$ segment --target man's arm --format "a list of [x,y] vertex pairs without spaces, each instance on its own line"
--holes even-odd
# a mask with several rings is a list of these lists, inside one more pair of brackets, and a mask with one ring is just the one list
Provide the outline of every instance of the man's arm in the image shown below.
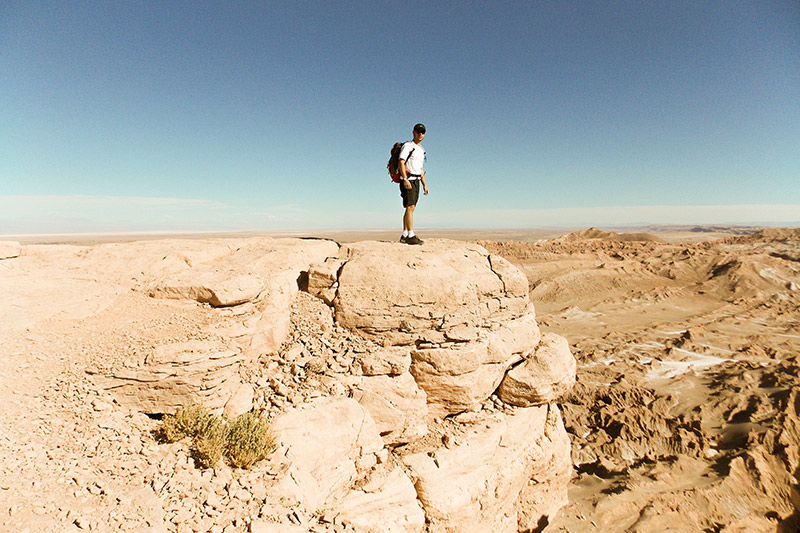
[[424,168],[421,172],[421,177],[420,179],[424,190],[424,194],[427,195],[429,194],[429,190],[427,186],[426,179],[426,174],[424,170]]
[[401,179],[405,188],[407,189],[411,189],[411,185],[409,181],[408,182],[407,171],[404,159],[398,159],[398,167],[400,171]]

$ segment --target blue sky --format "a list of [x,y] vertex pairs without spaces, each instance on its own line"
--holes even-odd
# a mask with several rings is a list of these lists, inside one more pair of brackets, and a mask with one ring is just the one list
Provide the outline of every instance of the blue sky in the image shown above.
[[431,194],[420,201],[415,218],[416,228],[508,228],[666,223],[800,224],[800,2],[793,0],[703,2],[678,0],[665,2],[0,2],[0,234],[61,232],[401,228],[402,207],[396,185],[391,183],[384,167],[393,141],[409,139],[414,122],[426,123],[426,167]]

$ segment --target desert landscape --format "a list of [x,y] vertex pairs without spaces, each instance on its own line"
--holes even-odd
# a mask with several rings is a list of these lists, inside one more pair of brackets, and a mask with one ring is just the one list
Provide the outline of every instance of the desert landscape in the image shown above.
[[[591,229],[501,232],[431,231],[422,247],[397,244],[395,232],[334,232],[316,235],[66,236],[15,237],[0,243],[0,341],[4,349],[0,367],[0,529],[11,531],[371,531],[797,531],[800,527],[800,404],[797,354],[800,346],[800,229],[713,227],[653,227],[634,232]],[[250,410],[270,422],[278,448],[250,469],[233,468],[221,460],[211,469],[198,466],[189,438],[166,444],[156,437],[164,416],[195,402],[231,419]]]

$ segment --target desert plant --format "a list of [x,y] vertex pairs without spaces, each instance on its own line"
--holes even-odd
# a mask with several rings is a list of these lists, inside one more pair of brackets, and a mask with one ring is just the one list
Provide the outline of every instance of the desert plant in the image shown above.
[[194,436],[192,446],[192,455],[198,465],[202,467],[209,468],[215,466],[220,460],[225,449],[227,429],[220,418],[212,416],[199,432]]
[[201,404],[191,404],[191,405],[179,408],[174,415],[166,415],[162,420],[161,426],[157,431],[157,436],[161,441],[170,443],[179,441],[185,437],[194,437],[206,431],[210,426],[214,424],[216,418]]
[[240,468],[249,468],[260,460],[269,456],[276,448],[275,439],[266,420],[259,417],[256,413],[249,412],[239,416],[228,425],[226,434],[225,455],[231,465]]

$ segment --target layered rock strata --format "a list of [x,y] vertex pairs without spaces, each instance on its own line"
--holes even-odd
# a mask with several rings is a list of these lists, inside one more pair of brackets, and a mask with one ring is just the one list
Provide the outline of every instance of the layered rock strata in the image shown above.
[[291,305],[298,290],[298,283],[312,261],[320,261],[339,250],[333,241],[285,239],[249,239],[237,241],[164,241],[164,252],[151,246],[110,245],[91,251],[96,254],[128,257],[138,271],[135,288],[154,298],[195,302],[221,310],[198,339],[152,347],[142,359],[127,361],[125,367],[107,374],[95,373],[95,381],[103,388],[115,392],[123,404],[130,405],[147,413],[171,413],[182,405],[199,402],[216,411],[235,415],[251,410],[253,406],[253,386],[241,379],[242,368],[252,364],[261,354],[276,352],[289,332]]

